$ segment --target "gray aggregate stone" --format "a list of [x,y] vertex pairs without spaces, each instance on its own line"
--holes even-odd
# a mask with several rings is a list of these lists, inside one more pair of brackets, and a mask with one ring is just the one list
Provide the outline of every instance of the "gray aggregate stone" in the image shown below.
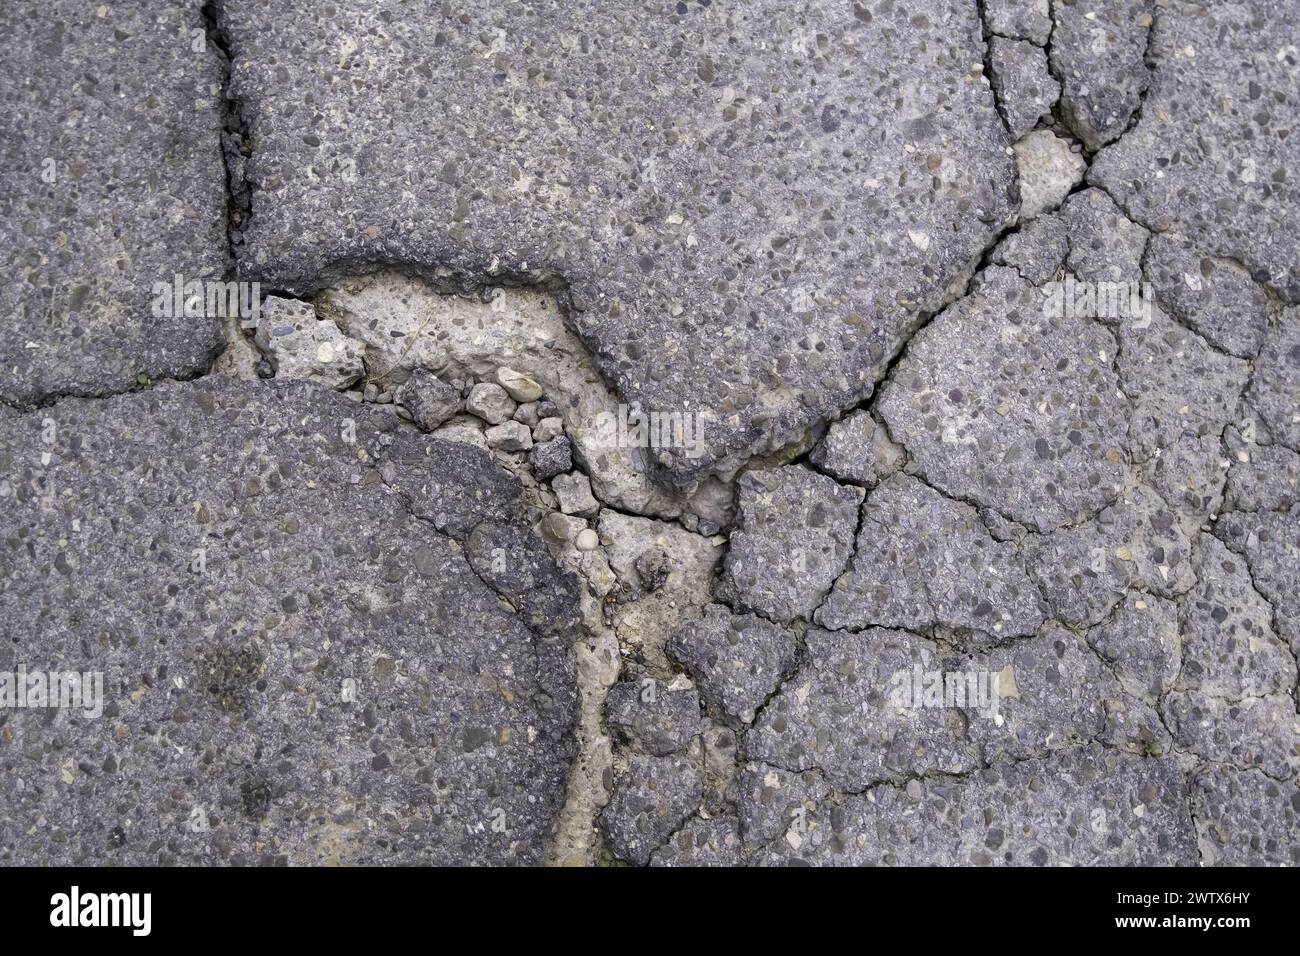
[[1152,236],[1144,268],[1144,276],[1151,283],[1160,302],[1166,309],[1221,350],[1242,357],[1251,357],[1259,352],[1267,327],[1271,306],[1266,292],[1238,262],[1205,254],[1187,238],[1174,233],[1160,233]]
[[544,481],[571,470],[573,466],[572,445],[567,437],[562,436],[534,445],[530,454],[530,463],[535,477],[540,481]]
[[1121,694],[1115,677],[1078,635],[1055,627],[1038,636],[972,658],[964,667],[979,672],[997,675],[999,690],[996,715],[990,716],[968,708],[968,735],[979,747],[987,764],[1044,756],[1053,751],[1092,742],[1105,729],[1106,700]]
[[550,483],[560,504],[560,508],[565,514],[592,517],[598,512],[600,505],[593,495],[589,478],[583,473],[575,471],[555,476]]
[[1064,263],[1069,250],[1067,230],[1060,216],[1051,215],[1032,219],[1004,237],[992,253],[991,262],[1015,268],[1024,280],[1036,287],[1058,278],[1058,272]]
[[741,865],[741,842],[736,819],[732,817],[698,818],[689,821],[662,846],[652,854],[650,865],[654,867],[688,866],[693,867],[732,867]]
[[1140,107],[1150,80],[1144,57],[1156,7],[1150,0],[1089,0],[1085,2],[1062,2],[1052,4],[1053,27],[1050,50],[1054,72],[1062,78],[1061,116],[1091,151],[1119,139]]
[[1178,605],[1174,601],[1142,592],[1130,592],[1107,619],[1089,632],[1088,638],[1094,650],[1110,663],[1123,689],[1132,696],[1154,704],[1171,689],[1182,665],[1183,648]]
[[1124,481],[1127,407],[1112,367],[1116,344],[1107,329],[1086,318],[1046,315],[1043,296],[1008,268],[989,267],[978,289],[942,314],[915,336],[880,398],[879,409],[894,439],[902,444],[929,483],[949,495],[988,506],[1035,529],[1045,532],[1095,513],[1117,497]]
[[1104,510],[1094,521],[1025,540],[1025,568],[1034,577],[1061,622],[1082,625],[1100,624],[1132,586],[1171,598],[1188,591],[1196,581],[1190,559],[1191,545],[1175,513],[1156,491],[1141,484],[1130,488],[1116,504]]
[[531,450],[533,444],[531,430],[523,423],[512,420],[486,429],[484,433],[485,439],[490,447],[506,452],[519,452]]
[[517,407],[515,402],[502,387],[495,383],[483,382],[474,385],[466,399],[465,406],[469,412],[491,425],[499,425],[511,419]]
[[683,664],[694,679],[705,702],[724,717],[748,723],[794,665],[797,651],[795,637],[790,630],[771,623],[756,615],[735,614],[722,604],[712,604],[705,607],[701,619],[684,625],[671,636],[666,648],[669,656]]
[[[566,785],[577,699],[567,644],[540,638],[477,577],[454,542],[408,510],[401,494],[386,492],[363,438],[379,446],[392,429],[437,444],[388,415],[305,383],[259,383],[210,378],[108,399],[65,401],[35,414],[0,417],[0,493],[7,501],[0,514],[0,666],[102,671],[103,716],[26,709],[10,711],[4,729],[0,857],[11,861],[98,864],[539,863]],[[441,469],[442,484],[423,501],[465,498],[476,478],[471,470]],[[392,469],[418,472],[425,462],[389,460]],[[55,422],[55,442],[42,442],[45,417]]]
[[1027,41],[1009,40],[994,35],[990,40],[990,47],[994,88],[998,95],[1002,113],[1009,125],[1011,135],[1017,138],[1036,127],[1042,118],[1050,119],[1052,110],[1060,94],[1060,83],[1049,73],[1047,56],[1041,47]]
[[1140,282],[1143,278],[1140,264],[1150,234],[1142,226],[1130,220],[1107,193],[1098,188],[1089,188],[1071,195],[1063,205],[1059,214],[1064,222],[1069,238],[1068,268],[1077,279],[1093,283],[1119,283]]
[[1057,209],[1076,185],[1082,181],[1086,168],[1086,161],[1076,150],[1072,150],[1070,142],[1057,136],[1049,129],[1026,132],[1013,146],[1018,168],[1021,199],[1021,220],[1029,220]]
[[1233,551],[1245,557],[1254,586],[1274,609],[1276,627],[1281,637],[1288,641],[1294,654],[1300,654],[1300,506],[1293,506],[1289,511],[1238,512],[1225,516],[1215,525],[1215,535]]
[[617,740],[639,752],[663,756],[684,750],[701,729],[699,694],[693,687],[677,688],[651,680],[641,681],[631,680],[615,684],[607,693],[605,709],[606,725]]
[[1177,745],[1208,762],[1221,763],[1241,769],[1258,768],[1273,779],[1293,779],[1300,770],[1300,719],[1297,715],[1294,699],[1288,695],[1244,698],[1237,702],[1208,696],[1198,691],[1174,691],[1163,700],[1161,713]]
[[1282,312],[1275,323],[1271,324],[1255,367],[1247,398],[1265,422],[1274,440],[1294,451],[1300,451],[1300,307],[1293,307]]
[[769,843],[791,830],[797,835],[804,830],[806,822],[830,792],[829,786],[817,771],[793,773],[763,763],[749,763],[740,772],[737,801],[740,831],[746,843]]
[[397,390],[397,399],[410,411],[415,422],[429,432],[437,429],[462,410],[463,402],[458,389],[423,368],[415,368],[404,384]]
[[1212,536],[1204,533],[1200,540],[1201,566],[1197,584],[1185,598],[1184,655],[1180,684],[1208,695],[1230,699],[1290,692],[1296,685],[1296,663],[1288,648],[1272,630],[1272,607],[1255,591],[1245,561]]
[[824,437],[810,453],[809,460],[819,469],[827,472],[840,481],[872,487],[885,477],[902,467],[905,461],[903,450],[891,441],[883,428],[879,426],[869,412],[857,411],[832,424]]
[[254,338],[257,345],[270,363],[277,377],[308,380],[333,389],[346,389],[364,375],[364,345],[345,336],[331,320],[319,320],[315,309],[311,304],[269,295],[261,306],[258,326]]
[[1129,428],[1133,459],[1144,460],[1183,436],[1220,435],[1226,425],[1234,419],[1240,397],[1251,372],[1247,362],[1212,349],[1204,339],[1153,309],[1148,324],[1128,320],[1120,324],[1119,368],[1122,387],[1134,402]]
[[1010,216],[1015,177],[982,63],[983,45],[977,8],[964,0],[928,0],[862,17],[840,0],[675,7],[586,3],[539,10],[514,2],[455,11],[431,0],[410,4],[390,0],[332,16],[301,0],[222,0],[219,19],[234,57],[232,86],[256,144],[246,174],[254,189],[240,274],[300,293],[369,264],[398,265],[473,289],[502,278],[565,287],[569,319],[623,399],[652,409],[712,411],[704,456],[665,448],[660,468],[682,486],[753,451],[786,444],[816,421],[862,400],[923,309],[937,309]]
[[600,815],[599,826],[608,846],[619,858],[637,865],[646,865],[654,852],[664,844],[698,808],[703,794],[703,776],[696,763],[684,756],[647,756],[633,755],[624,773],[616,780],[612,796]]
[[1225,444],[1230,465],[1226,478],[1225,500],[1229,511],[1288,510],[1300,501],[1300,455],[1282,445],[1262,445],[1245,441],[1236,429],[1230,428],[1225,431]]
[[465,541],[465,554],[477,575],[507,600],[529,627],[539,634],[561,636],[572,633],[578,622],[579,582],[572,572],[562,570],[547,550],[539,536],[520,524],[497,521],[485,521],[475,528]]
[[988,768],[961,780],[926,779],[875,788],[868,797],[847,796],[823,806],[797,847],[777,840],[755,861],[766,865],[1011,865],[1034,866],[1073,865],[1194,866],[1198,861],[1196,833],[1187,809],[1187,786],[1183,773],[1172,760],[1140,757],[1092,745],[1043,758]]
[[901,631],[873,629],[856,634],[810,630],[807,636],[807,655],[798,673],[785,683],[746,736],[745,755],[749,760],[765,762],[795,773],[818,768],[834,786],[858,792],[875,783],[929,773],[965,773],[978,766],[978,750],[965,736],[965,718],[954,708],[901,706],[889,696],[898,681],[906,682],[916,667],[928,672],[941,667],[939,650],[932,642]]
[[[186,316],[169,293],[176,282],[222,281],[227,268],[225,172],[222,161],[221,64],[213,47],[192,48],[193,35],[205,27],[197,4],[166,6],[135,0],[101,6],[56,0],[42,5],[7,4],[0,14],[0,28],[7,40],[0,92],[6,107],[0,119],[0,246],[10,267],[0,292],[0,399],[30,406],[61,395],[103,395],[133,388],[140,379],[188,378],[205,371],[222,350],[221,318],[201,307]],[[158,282],[169,294],[158,296]]]
[[1052,23],[1049,0],[985,0],[984,9],[988,27],[996,35],[1009,38],[1029,40],[1040,46],[1046,46],[1052,30]]
[[1202,857],[1207,865],[1246,866],[1300,866],[1300,785],[1295,781],[1282,783],[1271,779],[1259,770],[1240,770],[1219,766],[1211,766],[1198,773],[1192,786],[1192,815],[1195,820]]
[[850,559],[863,489],[839,484],[832,479],[797,465],[747,472],[737,482],[737,521],[718,588],[720,597],[740,611],[753,611],[779,623],[810,617]]
[[[1179,0],[1159,9],[1151,39],[1152,82],[1137,126],[1096,157],[1088,179],[1105,189],[1139,221],[1157,231],[1174,231],[1193,238],[1204,253],[1231,258],[1243,264],[1256,280],[1272,287],[1293,303],[1300,301],[1300,266],[1295,255],[1300,213],[1289,171],[1300,165],[1300,143],[1289,129],[1300,97],[1294,81],[1295,57],[1290,48],[1300,43],[1300,28],[1291,3],[1281,0],[1204,4]],[[1261,37],[1272,53],[1261,56]]]
[[936,627],[962,634],[979,631],[983,640],[1032,634],[1042,622],[1038,592],[1024,570],[1018,550],[1013,544],[994,541],[971,506],[944,497],[915,478],[896,473],[872,491],[866,499],[854,557],[817,614],[817,623],[831,629],[859,629],[871,626],[898,627],[927,632]]

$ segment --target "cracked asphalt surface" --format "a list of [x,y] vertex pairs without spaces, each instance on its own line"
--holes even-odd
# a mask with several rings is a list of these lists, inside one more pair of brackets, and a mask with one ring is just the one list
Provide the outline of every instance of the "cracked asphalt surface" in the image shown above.
[[[453,4],[430,0],[127,0],[103,5],[0,3],[9,56],[0,67],[0,243],[12,264],[0,295],[0,863],[126,865],[1300,865],[1300,212],[1300,29],[1289,0],[863,0]],[[87,674],[78,702],[30,694],[32,675]]]

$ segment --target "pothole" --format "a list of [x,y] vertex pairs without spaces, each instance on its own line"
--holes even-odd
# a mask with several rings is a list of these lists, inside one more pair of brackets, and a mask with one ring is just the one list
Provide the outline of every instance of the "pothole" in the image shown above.
[[579,577],[582,627],[572,642],[579,690],[579,713],[574,731],[578,748],[548,857],[556,865],[590,865],[600,857],[600,837],[594,822],[611,795],[616,755],[604,724],[608,689],[628,673],[666,682],[675,678],[663,648],[675,629],[700,616],[711,599],[712,580],[727,541],[719,532],[731,520],[732,484],[713,477],[687,497],[655,485],[647,475],[646,448],[610,441],[609,423],[632,413],[604,383],[579,340],[566,327],[555,299],[544,290],[494,287],[473,295],[443,293],[424,281],[390,271],[342,280],[308,301],[271,295],[263,301],[256,329],[226,328],[230,346],[214,372],[241,378],[268,377],[305,379],[391,413],[435,436],[476,446],[520,481],[533,529],[559,564]]

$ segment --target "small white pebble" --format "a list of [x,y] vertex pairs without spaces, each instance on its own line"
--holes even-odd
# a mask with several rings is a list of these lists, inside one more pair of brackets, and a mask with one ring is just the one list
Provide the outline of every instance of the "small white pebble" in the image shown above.
[[581,530],[576,537],[575,542],[577,549],[583,551],[591,551],[598,547],[599,541],[597,533],[593,530],[589,528]]

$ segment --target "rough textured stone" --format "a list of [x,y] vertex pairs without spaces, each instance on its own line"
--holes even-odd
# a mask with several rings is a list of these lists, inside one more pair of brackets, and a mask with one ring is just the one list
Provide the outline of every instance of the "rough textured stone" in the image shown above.
[[1017,162],[1021,194],[1021,220],[1029,220],[1056,209],[1066,198],[1072,188],[1082,180],[1086,167],[1083,157],[1071,149],[1069,141],[1058,137],[1050,130],[1034,130],[1023,135],[1013,146]]
[[1205,255],[1187,238],[1174,233],[1161,233],[1153,236],[1148,249],[1144,272],[1162,306],[1221,350],[1243,357],[1256,356],[1263,341],[1271,308],[1266,293],[1240,264],[1229,259]]
[[1253,587],[1245,561],[1207,533],[1200,536],[1201,564],[1196,587],[1185,597],[1184,660],[1179,683],[1212,696],[1236,700],[1244,697],[1289,693],[1296,685],[1296,663],[1288,648],[1275,634],[1271,625],[1272,609]]
[[1172,761],[1117,753],[1095,746],[1062,752],[1051,757],[992,767],[959,781],[917,780],[903,786],[885,785],[873,790],[869,798],[848,796],[824,805],[797,846],[778,840],[757,861],[765,864],[872,865],[1074,865],[1193,866],[1198,861],[1196,833],[1187,809],[1187,786],[1182,772]]
[[[1001,113],[1008,125],[1010,134],[1017,139],[1036,127],[1041,119],[1050,119],[1053,108],[1060,94],[1060,84],[1049,72],[1047,57],[1041,47],[1026,41],[1009,40],[995,36],[989,39],[993,86],[997,94]],[[1024,185],[1022,180],[1022,203]]]
[[[624,399],[650,409],[711,408],[707,454],[695,459],[670,448],[660,466],[685,483],[733,456],[785,444],[819,418],[862,399],[922,310],[937,308],[1009,215],[1013,174],[990,88],[979,72],[983,48],[977,8],[964,0],[929,0],[864,20],[840,0],[679,8],[582,4],[537,11],[512,3],[457,12],[429,0],[413,5],[392,0],[328,17],[298,0],[223,0],[221,21],[233,53],[233,83],[257,146],[247,165],[254,211],[240,268],[278,288],[307,290],[360,263],[399,264],[473,284],[501,275],[541,284],[562,276],[574,325]],[[791,344],[792,356],[765,347],[773,339]]]
[[1289,642],[1293,653],[1300,654],[1300,506],[1293,506],[1286,512],[1235,513],[1224,517],[1215,527],[1215,533],[1229,548],[1245,557],[1253,584],[1258,591],[1272,606],[1279,635]]
[[1090,319],[1046,315],[1041,295],[1007,268],[986,268],[979,288],[943,313],[915,337],[880,399],[879,409],[894,439],[901,443],[929,483],[949,495],[991,507],[1020,522],[1045,531],[1093,514],[1116,498],[1124,481],[1127,408],[1111,364],[1117,347],[1109,332]]
[[538,401],[543,395],[542,387],[538,383],[522,373],[507,367],[500,367],[495,374],[496,381],[509,395],[515,401],[521,403],[529,403]]
[[1145,56],[1156,4],[1150,0],[1091,0],[1069,3],[1063,1],[1052,5],[1054,23],[1049,50],[1055,74],[1062,78],[1061,114],[1074,133],[1093,151],[1121,137],[1139,108],[1150,81]]
[[1155,490],[1138,484],[1125,492],[1121,500],[1084,525],[1026,541],[1026,567],[1037,580],[1050,605],[1064,622],[1089,625],[1099,623],[1130,588],[1141,588],[1170,598],[1186,592],[1195,581],[1190,558],[1191,546],[1174,512]]
[[[1145,460],[1184,436],[1220,435],[1226,425],[1234,419],[1240,397],[1249,376],[1249,363],[1214,350],[1199,336],[1172,321],[1156,308],[1152,310],[1149,323],[1126,321],[1120,325],[1119,371],[1121,386],[1134,403],[1129,425],[1131,453],[1135,460]],[[1217,447],[1211,457],[1218,459]]]
[[568,438],[560,436],[538,444],[534,444],[529,459],[534,476],[541,482],[573,469],[572,446]]
[[0,295],[0,400],[31,405],[62,394],[95,395],[123,391],[146,379],[187,378],[205,370],[223,349],[220,315],[156,311],[158,282],[170,291],[178,274],[184,283],[223,279],[228,260],[220,98],[221,65],[214,48],[192,49],[191,41],[204,27],[198,4],[165,6],[134,0],[98,7],[59,0],[38,7],[8,3],[0,14],[0,28],[7,40],[0,92],[6,107],[0,119],[0,244],[10,265]]
[[1300,141],[1292,134],[1290,118],[1297,113],[1296,57],[1291,48],[1300,43],[1300,25],[1288,0],[1204,4],[1179,0],[1158,11],[1149,54],[1154,67],[1140,123],[1117,143],[1098,155],[1090,171],[1090,181],[1102,186],[1142,224],[1192,237],[1206,254],[1231,258],[1245,265],[1255,279],[1283,292],[1291,303],[1300,301],[1300,270],[1295,253],[1295,236],[1300,233],[1300,209],[1290,171],[1300,166]]
[[397,399],[410,411],[415,422],[426,430],[434,431],[462,410],[463,403],[459,390],[426,370],[418,368],[413,370],[409,378],[397,391]]
[[703,780],[699,767],[689,758],[680,756],[633,756],[626,770],[616,782],[612,797],[600,815],[600,828],[610,849],[620,858],[638,865],[646,865],[654,852],[695,812],[702,798]]
[[996,35],[1009,38],[1029,40],[1040,46],[1046,45],[1052,30],[1052,23],[1049,0],[985,0],[984,9],[988,28]]
[[1293,779],[1300,770],[1300,718],[1297,714],[1294,699],[1290,696],[1248,697],[1236,702],[1208,696],[1198,691],[1175,691],[1165,698],[1161,711],[1165,722],[1179,747],[1196,755],[1205,761],[1225,764],[1240,769],[1258,768],[1274,779]]
[[552,479],[551,486],[560,504],[561,510],[566,514],[593,517],[599,509],[599,503],[592,494],[590,482],[586,475],[579,472],[570,473],[556,476]]
[[533,446],[531,431],[525,424],[513,420],[485,429],[484,436],[490,448],[498,449],[504,452],[520,452],[530,450]]
[[1230,427],[1225,433],[1225,444],[1230,465],[1226,479],[1225,497],[1228,511],[1288,510],[1300,501],[1300,455],[1282,445],[1262,445],[1245,441],[1239,432]]
[[818,769],[838,788],[857,792],[874,783],[930,773],[964,773],[978,766],[978,751],[965,735],[965,718],[955,709],[900,706],[890,699],[891,683],[911,674],[916,666],[928,671],[940,667],[940,655],[934,643],[903,632],[874,629],[857,634],[810,630],[807,636],[807,655],[802,667],[769,703],[746,738],[746,757],[795,772]]
[[606,700],[606,724],[617,740],[640,752],[662,756],[683,750],[701,730],[699,695],[694,688],[663,685],[652,679],[641,681],[623,681],[610,688]]
[[1025,572],[1016,546],[994,541],[971,506],[948,499],[915,478],[897,473],[875,488],[866,499],[854,557],[817,614],[817,623],[832,629],[856,629],[877,626],[927,632],[936,627],[960,633],[980,632],[984,639],[1032,634],[1042,622],[1038,593]]
[[1128,595],[1109,618],[1089,632],[1089,643],[1111,665],[1124,691],[1133,696],[1154,703],[1171,689],[1182,665],[1183,646],[1180,633],[1178,605],[1173,601],[1150,594],[1135,592]]
[[1284,311],[1270,327],[1258,359],[1247,397],[1266,424],[1274,440],[1300,453],[1300,306]]
[[1248,866],[1300,866],[1300,789],[1295,781],[1283,783],[1270,779],[1259,770],[1238,770],[1214,765],[1197,774],[1192,787],[1192,815],[1196,824],[1202,858],[1207,865]]
[[796,654],[795,638],[793,632],[753,615],[736,615],[723,605],[712,604],[705,608],[703,617],[685,625],[674,633],[667,646],[668,655],[683,664],[695,680],[705,703],[726,717],[748,723],[794,665]]
[[726,867],[739,866],[741,862],[741,843],[736,819],[732,817],[721,817],[709,819],[697,818],[688,822],[652,855],[650,865],[654,867],[688,866],[693,867]]
[[901,448],[893,443],[868,412],[858,411],[831,425],[826,434],[809,455],[812,464],[841,481],[873,487],[883,478],[902,467],[906,458]]
[[[686,622],[697,618],[712,600],[711,588],[715,571],[725,552],[725,542],[689,532],[677,524],[625,515],[607,508],[601,511],[597,527],[609,564],[623,589],[619,602],[610,609],[612,624],[626,655],[654,675],[668,680],[673,670],[664,649],[674,631]],[[647,553],[673,556],[650,583],[644,577]],[[702,685],[701,694],[708,694]]]
[[496,521],[485,521],[474,529],[465,542],[465,553],[471,565],[482,580],[504,597],[528,625],[538,633],[560,636],[570,634],[577,623],[579,583],[572,573],[561,570],[536,534],[519,524]]
[[[103,671],[104,711],[99,720],[27,709],[9,713],[0,764],[6,822],[0,825],[0,853],[5,859],[57,863],[539,863],[573,755],[574,679],[565,644],[539,638],[481,582],[454,544],[377,479],[380,470],[419,471],[438,461],[385,459],[386,443],[402,432],[425,437],[389,416],[311,386],[210,380],[103,400],[66,400],[38,414],[3,417],[2,497],[0,666]],[[443,483],[426,503],[465,496],[476,479],[472,470],[441,469]],[[56,423],[49,463],[41,465],[43,416]],[[549,601],[555,581],[553,575],[537,581]]]
[[986,764],[1044,756],[1051,752],[1092,742],[1105,729],[1106,700],[1120,695],[1119,685],[1111,672],[1081,638],[1065,629],[1052,628],[1039,636],[982,654],[963,665],[966,669],[998,675],[999,697],[996,716],[991,717],[969,712],[968,737],[979,746]]
[[1064,222],[1059,216],[1051,215],[1031,220],[1005,236],[992,253],[991,262],[1015,268],[1024,280],[1033,286],[1041,286],[1057,277],[1069,251],[1068,236]]
[[742,611],[753,611],[780,622],[810,617],[846,565],[851,552],[863,490],[842,484],[797,465],[780,468],[745,472],[737,483],[738,517],[719,587],[721,596]]
[[515,402],[502,387],[494,383],[485,382],[474,385],[466,399],[465,408],[471,413],[491,425],[499,425],[512,419],[517,406]]
[[331,320],[318,318],[313,305],[294,300],[268,296],[262,306],[254,341],[270,363],[277,377],[312,381],[329,388],[346,389],[364,375],[364,345],[346,337]]
[[797,841],[807,821],[831,790],[818,771],[792,773],[767,764],[750,763],[742,770],[739,781],[737,803],[741,835],[747,843],[767,843],[790,831]]
[[1059,214],[1069,235],[1068,269],[1080,280],[1091,282],[1134,282],[1142,280],[1141,261],[1149,236],[1143,227],[1129,220],[1124,213],[1106,193],[1095,187],[1074,194],[1064,203]]

